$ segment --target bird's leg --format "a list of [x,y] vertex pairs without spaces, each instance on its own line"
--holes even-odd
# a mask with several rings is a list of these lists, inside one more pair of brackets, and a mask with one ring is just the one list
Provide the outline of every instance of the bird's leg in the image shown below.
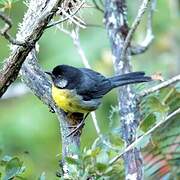
[[78,131],[83,127],[85,123],[84,123],[86,119],[89,114],[90,113],[87,113],[81,122],[77,125],[75,129],[66,136],[68,137],[74,134]]
[[67,127],[70,128],[76,128],[77,127],[77,123],[78,125],[80,121],[81,122],[83,118],[84,114],[80,113],[70,113],[70,112],[66,114],[69,120],[69,123],[72,124]]

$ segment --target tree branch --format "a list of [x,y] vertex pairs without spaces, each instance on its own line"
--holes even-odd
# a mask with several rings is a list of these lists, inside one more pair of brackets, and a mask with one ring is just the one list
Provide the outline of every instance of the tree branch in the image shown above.
[[[0,97],[2,96],[9,86],[17,77],[20,69],[23,63],[27,56],[41,36],[46,26],[50,21],[51,20],[58,9],[58,7],[61,3],[62,0],[54,0],[48,1],[50,0],[41,1],[35,0],[31,0],[29,4],[29,6],[28,10],[25,15],[22,23],[20,26],[20,30],[17,35],[16,37],[16,41],[19,42],[27,42],[29,46],[13,46],[12,49],[11,53],[8,59],[4,62],[2,70],[0,72]],[[7,30],[6,33],[4,34],[7,34]]]
[[76,12],[77,14],[81,8],[84,4],[84,1],[82,1],[79,5],[75,11],[70,14],[69,15],[69,16],[67,16],[63,19],[61,19],[57,21],[53,22],[49,24],[48,24],[46,28],[49,28],[64,22],[68,20],[69,18],[70,15],[71,19],[75,14],[76,16]]
[[20,73],[23,81],[39,99],[55,111],[59,121],[62,141],[62,155],[64,174],[68,173],[66,166],[65,159],[65,157],[70,156],[77,156],[76,152],[74,152],[74,149],[79,149],[80,147],[80,138],[81,132],[79,132],[72,136],[66,137],[71,133],[72,129],[71,126],[77,126],[75,125],[79,124],[82,119],[82,117],[71,117],[66,115],[63,111],[56,107],[52,98],[51,93],[51,83],[45,74],[40,67],[37,62],[37,59],[35,54],[35,50],[32,50],[29,54],[22,66]]
[[175,76],[172,78],[157,85],[153,87],[143,91],[144,92],[140,93],[139,97],[143,97],[147,95],[157,91],[168,86],[172,84],[180,81],[180,75],[176,75],[178,76]]
[[69,115],[67,116],[65,112],[56,107],[52,98],[51,93],[51,83],[47,77],[38,64],[36,57],[35,51],[33,47],[39,39],[43,33],[47,25],[53,17],[56,12],[61,4],[62,0],[30,0],[27,11],[25,15],[22,23],[16,37],[17,41],[29,42],[33,45],[30,47],[16,46],[12,46],[11,50],[12,50],[11,54],[7,61],[4,64],[4,66],[0,73],[0,95],[2,95],[8,87],[16,78],[20,70],[21,77],[23,81],[40,100],[47,105],[56,112],[60,125],[60,129],[62,141],[62,152],[63,166],[64,174],[68,174],[68,169],[65,160],[65,156],[77,156],[75,149],[80,149],[80,139],[81,131],[78,132],[72,136],[66,137],[72,130],[72,126],[76,126],[83,119],[82,115]]
[[76,16],[74,15],[76,14],[72,15],[74,13],[68,14],[63,8],[59,8],[63,14],[67,17],[70,22],[73,23],[82,28],[84,29],[87,27],[84,25],[87,25],[83,22],[81,21],[83,20],[79,20],[81,19],[76,17],[77,18],[73,18]]
[[[138,14],[133,23],[130,29],[129,29],[127,21],[127,15],[126,0],[115,0],[113,1],[109,0],[105,0],[105,23],[108,34],[110,41],[112,52],[113,58],[112,56],[114,67],[116,74],[123,74],[131,71],[131,66],[130,62],[131,58],[131,49],[130,44],[135,31],[140,22],[150,0],[144,0],[141,5],[139,9]],[[121,123],[122,137],[126,143],[126,147],[133,143],[136,139],[138,126],[140,122],[140,117],[139,108],[136,99],[136,94],[131,86],[129,85],[119,88],[118,100],[119,104],[119,109],[121,117]],[[140,152],[137,148],[133,148],[125,153],[123,156],[125,167],[125,175],[126,179],[130,179],[131,176],[135,179],[140,180],[143,178],[143,165],[142,158]]]
[[135,147],[136,145],[144,139],[144,137],[150,134],[159,127],[163,124],[169,120],[174,116],[180,113],[180,108],[179,108],[167,116],[164,120],[162,120],[156,124],[156,125],[149,130],[140,137],[134,141],[134,142],[124,149],[122,153],[121,153],[117,156],[112,159],[109,163],[109,165],[111,165],[121,158],[123,155],[124,154]]
[[140,45],[132,46],[131,47],[131,55],[136,55],[144,53],[149,47],[151,44],[154,38],[153,32],[152,30],[152,26],[153,14],[155,10],[156,6],[156,0],[151,0],[151,4],[150,4],[148,13],[147,22],[146,35],[144,40]]
[[143,0],[143,1],[138,11],[138,13],[134,21],[133,22],[131,27],[124,42],[123,49],[122,47],[121,59],[122,61],[125,57],[126,53],[128,47],[129,47],[132,40],[134,34],[138,26],[142,19],[143,15],[145,12],[147,8],[150,1],[151,0]]

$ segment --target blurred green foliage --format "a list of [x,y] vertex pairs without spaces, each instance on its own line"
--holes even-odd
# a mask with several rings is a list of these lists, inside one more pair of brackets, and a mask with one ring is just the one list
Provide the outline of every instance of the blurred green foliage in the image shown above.
[[[45,175],[47,179],[56,179],[56,171],[59,167],[58,162],[61,156],[61,145],[59,131],[59,124],[55,115],[49,112],[47,107],[43,104],[32,94],[30,93],[21,97],[4,100],[0,100],[0,148],[3,165],[0,172],[4,172],[7,176],[20,176],[24,166],[27,166],[23,176],[29,179],[43,179]],[[155,36],[154,42],[148,51],[141,55],[132,58],[133,70],[142,70],[149,74],[157,72],[161,72],[165,78],[178,74],[180,67],[180,36],[179,29],[180,27],[179,14],[171,4],[171,0],[167,1],[159,0],[154,17],[154,23],[153,27]],[[103,15],[95,9],[86,9],[82,14],[84,21],[88,24],[99,24],[103,27],[90,27],[80,32],[81,44],[92,68],[104,74],[109,76],[113,74],[112,61],[110,55],[109,42],[102,21]],[[83,66],[82,62],[70,38],[66,35],[54,28],[46,30],[40,41],[40,46],[39,61],[44,70],[48,70],[59,64],[70,64],[78,67]],[[97,172],[101,174],[105,172],[115,176],[117,172],[122,171],[121,167],[114,166],[111,170],[106,165],[109,159],[116,154],[114,150],[107,154],[103,155],[108,152],[100,150],[96,147],[92,148],[92,144],[97,137],[91,118],[88,117],[82,138],[82,151],[84,151],[83,157],[79,161],[85,159],[83,162],[85,166],[90,162],[96,163],[88,167],[92,173]],[[116,92],[114,91],[104,98],[102,106],[96,111],[98,122],[105,139],[114,147],[122,147],[123,142],[119,142],[117,134],[119,133],[118,129],[112,127],[117,127],[118,118],[117,114],[110,110],[116,109]],[[144,106],[152,111],[142,112],[145,113],[143,122],[149,122],[142,124],[142,130],[146,132],[159,118],[159,114],[152,112],[158,111],[160,114],[168,111],[171,107],[162,102],[163,97],[163,93],[157,96],[147,97],[149,107]],[[9,31],[14,37],[18,29],[18,24],[22,21],[23,15],[27,8],[21,0],[11,5],[11,8],[7,7],[0,0],[0,8],[4,8],[5,12],[12,18],[13,24],[13,28]],[[0,37],[0,67],[9,54],[8,42],[2,37]],[[129,22],[132,22],[137,12],[137,4],[139,1],[129,1]],[[145,17],[138,30],[134,39],[140,43],[145,35]],[[66,159],[70,164],[77,165],[82,164],[73,159]],[[9,155],[10,159],[3,161],[4,155]],[[138,85],[139,90],[144,88],[144,85]],[[175,90],[169,96],[175,97]],[[4,26],[1,20],[0,22],[0,27]],[[85,152],[84,147],[88,147]]]

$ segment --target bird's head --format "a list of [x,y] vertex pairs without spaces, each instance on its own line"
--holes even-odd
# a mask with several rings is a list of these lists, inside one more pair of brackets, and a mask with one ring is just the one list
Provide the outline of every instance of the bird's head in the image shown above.
[[77,82],[80,77],[80,73],[78,69],[71,66],[65,65],[59,65],[54,68],[52,72],[44,72],[47,74],[51,77],[52,80],[54,85],[59,88],[62,89],[66,88],[71,89],[73,89],[75,86]]

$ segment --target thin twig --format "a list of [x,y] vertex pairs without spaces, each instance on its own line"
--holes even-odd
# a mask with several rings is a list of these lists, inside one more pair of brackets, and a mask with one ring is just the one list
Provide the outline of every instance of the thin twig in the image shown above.
[[79,29],[77,26],[76,30],[71,33],[71,36],[73,40],[73,42],[76,48],[77,49],[83,63],[85,67],[91,69],[91,67],[88,61],[82,48],[80,44],[79,35]]
[[98,123],[96,116],[96,113],[95,112],[91,112],[91,116],[93,121],[94,126],[98,135],[99,135],[100,137],[101,133]]
[[68,18],[67,16],[63,19],[59,20],[55,22],[53,22],[46,26],[48,27],[45,28],[49,28],[53,26],[57,25],[66,21],[69,19],[69,16],[72,17],[79,12],[79,11],[84,4],[86,2],[82,1],[76,10],[70,14],[69,14]]
[[147,19],[146,36],[143,42],[139,45],[137,45],[133,47],[131,45],[131,55],[135,55],[144,53],[149,47],[151,44],[154,38],[152,27],[153,15],[154,12],[156,7],[156,0],[152,0],[149,8],[148,15]]
[[70,15],[62,8],[59,8],[65,16],[67,16],[69,20],[70,21],[80,27],[84,29],[87,27],[83,25],[85,24],[82,24],[77,21]]
[[[63,32],[67,35],[70,36],[73,41],[74,44],[77,49],[83,63],[85,67],[91,69],[91,67],[88,61],[82,48],[80,44],[79,35],[79,28],[77,27],[75,31],[70,32],[64,29],[59,26],[57,26],[58,29]],[[93,123],[95,127],[97,134],[99,135],[101,134],[99,126],[97,120],[95,112],[91,112],[91,116],[93,120]]]
[[[86,119],[87,115],[86,117],[82,119],[82,121],[77,125],[76,126],[70,133],[66,136],[67,138],[74,135],[83,128],[83,127],[85,123],[85,119]],[[90,113],[86,114],[88,115]]]
[[[73,40],[74,44],[77,49],[83,63],[85,67],[91,69],[91,67],[88,61],[82,48],[80,44],[79,35],[79,28],[77,27],[76,31],[73,31],[72,36],[71,36]],[[95,127],[97,134],[100,135],[101,133],[100,134],[100,129],[98,124],[95,112],[93,112],[92,111],[91,116],[93,120],[93,123]]]
[[[112,51],[112,58],[114,66],[115,72],[118,74],[123,74],[132,71],[131,62],[131,54],[129,46],[133,36],[134,32],[139,24],[142,15],[138,11],[138,18],[135,18],[133,25],[129,28],[127,20],[127,0],[114,0],[116,1],[109,0],[105,0],[105,23],[109,38]],[[121,117],[121,132],[119,134],[125,142],[127,146],[134,142],[137,136],[137,129],[139,125],[140,121],[140,116],[139,109],[138,105],[136,101],[136,96],[135,92],[131,86],[126,86],[119,88],[118,100],[119,106],[119,110]],[[138,180],[143,179],[143,163],[141,153],[139,149],[135,148],[134,149],[125,153],[123,157],[124,161],[125,175],[125,179],[134,179]],[[122,56],[123,47],[125,48]],[[135,178],[129,178],[133,176]]]
[[132,25],[124,42],[123,49],[122,47],[121,60],[123,60],[125,58],[126,52],[128,48],[129,47],[135,31],[136,31],[137,28],[142,19],[143,15],[145,12],[147,8],[150,1],[151,0],[144,0],[141,5],[138,11],[138,13],[133,23],[132,24]]
[[[73,17],[75,21],[79,22],[80,24],[85,26],[86,28],[86,23],[79,17],[75,15]],[[71,14],[71,11],[70,12]]]
[[104,10],[100,8],[101,7],[97,4],[96,0],[93,0],[93,2],[95,6],[96,9],[103,13],[104,13]]
[[111,161],[110,159],[109,165],[111,165],[117,161],[117,160],[121,158],[123,154],[124,154],[135,147],[137,144],[143,140],[145,136],[149,135],[151,133],[164,123],[171,119],[171,118],[177,114],[179,114],[180,112],[180,108],[178,108],[178,109],[174,111],[174,112],[169,115],[163,120],[158,123],[143,135],[139,138],[134,141],[134,142],[124,149],[122,153],[121,152],[118,156],[114,157]]
[[147,95],[157,91],[172,84],[177,82],[180,81],[180,75],[178,75],[172,78],[157,85],[153,87],[146,90],[145,90],[141,93],[140,94],[140,95],[138,96],[143,97]]
[[5,23],[4,27],[0,30],[0,34],[6,38],[11,44],[16,45],[23,46],[27,46],[28,43],[18,41],[11,36],[8,32],[11,28],[12,26],[12,22],[10,18],[5,15],[1,12],[0,13],[0,17]]

